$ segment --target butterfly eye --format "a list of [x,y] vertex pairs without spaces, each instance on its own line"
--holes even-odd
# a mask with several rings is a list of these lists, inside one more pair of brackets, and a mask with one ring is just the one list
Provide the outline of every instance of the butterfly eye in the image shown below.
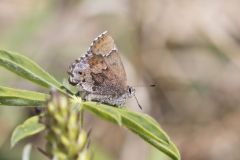
[[130,95],[134,95],[135,93],[135,89],[133,87],[129,87],[128,90],[128,91]]
[[128,90],[131,95],[134,91],[132,87],[129,87]]
[[80,75],[82,75],[82,72],[79,72]]
[[133,92],[132,91],[131,87],[128,88],[129,93]]

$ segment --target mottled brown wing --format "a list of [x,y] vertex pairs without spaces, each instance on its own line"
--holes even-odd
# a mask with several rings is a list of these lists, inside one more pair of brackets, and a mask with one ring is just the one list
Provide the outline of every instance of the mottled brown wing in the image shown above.
[[[114,95],[121,94],[125,93],[127,89],[127,85],[126,74],[124,69],[120,58],[116,50],[112,50],[109,54],[108,56],[97,55],[90,58],[89,61],[91,72],[92,79],[94,84],[92,91],[96,93],[104,94],[109,95]],[[98,66],[98,67],[95,66],[99,65]],[[100,70],[101,67],[101,72]]]
[[113,38],[107,34],[107,31],[106,31],[101,34],[95,39],[94,40],[88,50],[88,52],[98,55],[100,54],[104,56],[108,55],[112,50],[116,49]]
[[109,55],[109,56],[104,57],[104,59],[111,72],[115,75],[116,75],[116,78],[118,82],[116,83],[119,83],[124,90],[127,88],[127,82],[126,73],[123,65],[119,54],[117,50],[112,50]]
[[70,84],[79,86],[81,90],[86,91],[91,93],[96,91],[94,88],[95,85],[97,85],[97,83],[102,83],[100,82],[104,80],[98,79],[93,79],[93,75],[96,75],[102,73],[104,69],[105,70],[107,69],[107,65],[104,60],[104,57],[101,55],[93,55],[89,56],[84,56],[82,57],[70,66],[69,69],[68,73],[69,75],[69,80]]
[[122,63],[119,55],[117,51],[113,40],[111,36],[107,35],[107,32],[104,32],[94,40],[85,56],[83,56],[70,66],[69,72],[69,82],[74,85],[79,85],[81,89],[90,93],[104,95],[113,95],[111,96],[120,95],[126,93],[128,87],[127,86],[126,74]]

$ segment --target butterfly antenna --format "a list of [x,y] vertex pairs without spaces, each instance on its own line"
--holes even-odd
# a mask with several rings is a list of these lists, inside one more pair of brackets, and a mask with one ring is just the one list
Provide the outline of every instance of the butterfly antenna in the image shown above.
[[139,85],[133,87],[156,87],[156,84],[152,84],[148,85]]
[[142,107],[139,102],[136,96],[134,94],[134,97],[137,103],[139,108],[142,110]]

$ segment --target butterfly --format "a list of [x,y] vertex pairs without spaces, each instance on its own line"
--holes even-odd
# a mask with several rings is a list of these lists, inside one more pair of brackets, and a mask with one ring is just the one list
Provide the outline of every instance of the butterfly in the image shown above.
[[88,100],[95,101],[116,106],[120,106],[124,105],[127,99],[133,96],[135,97],[135,89],[127,85],[126,73],[117,49],[113,39],[109,34],[105,31],[96,38],[94,40],[87,51],[86,54],[76,60],[70,66],[68,72],[69,78],[68,80],[71,85],[77,86],[81,94],[83,99]]

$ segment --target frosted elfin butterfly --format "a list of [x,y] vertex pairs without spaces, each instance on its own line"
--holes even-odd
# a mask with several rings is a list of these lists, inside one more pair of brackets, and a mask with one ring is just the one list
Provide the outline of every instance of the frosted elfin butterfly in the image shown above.
[[81,57],[74,62],[69,68],[68,72],[69,78],[69,83],[78,87],[79,91],[83,93],[83,98],[86,100],[90,100],[112,105],[117,106],[121,106],[125,104],[127,98],[134,96],[135,98],[135,89],[127,85],[127,80],[125,70],[116,47],[114,41],[112,37],[108,35],[107,30],[101,34],[93,41],[86,54]]

